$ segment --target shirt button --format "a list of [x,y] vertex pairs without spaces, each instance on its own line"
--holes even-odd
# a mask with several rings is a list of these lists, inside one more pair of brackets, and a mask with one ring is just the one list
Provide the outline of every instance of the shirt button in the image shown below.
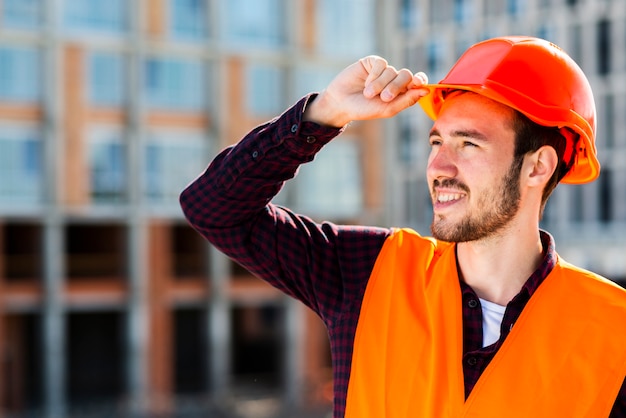
[[316,137],[312,136],[307,136],[306,141],[307,143],[311,144],[315,142],[316,141]]
[[252,152],[252,156],[255,160],[258,157],[259,153],[258,151],[254,151]]
[[473,309],[477,307],[478,305],[478,301],[476,299],[472,298],[470,299],[469,299],[467,303],[468,307]]
[[474,357],[469,357],[467,360],[467,364],[470,366],[476,366],[477,362],[477,359]]
[[292,125],[291,130],[292,133],[296,133],[298,129],[298,125],[297,124],[293,124],[295,125]]

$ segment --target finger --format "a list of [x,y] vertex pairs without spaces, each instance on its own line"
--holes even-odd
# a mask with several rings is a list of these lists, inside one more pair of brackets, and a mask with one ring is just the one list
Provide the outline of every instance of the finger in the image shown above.
[[405,72],[401,75],[393,66],[387,66],[383,72],[375,79],[365,86],[363,93],[366,97],[371,98],[375,97],[384,93],[384,96],[389,100],[393,98],[398,93],[401,88],[399,85],[404,84],[406,90],[406,84],[411,81],[411,77],[407,77],[408,72]]
[[384,72],[388,66],[388,62],[384,58],[377,56],[372,55],[364,58],[360,60],[361,63],[365,70],[368,75],[366,78],[364,85],[367,86],[374,80],[378,78]]
[[408,69],[403,69],[396,72],[393,78],[389,81],[380,94],[381,100],[388,102],[394,99],[399,95],[405,93],[413,83],[413,75]]
[[424,85],[428,84],[428,76],[423,72],[418,72],[414,74],[413,79],[413,86],[411,87],[416,87],[418,88]]
[[404,93],[397,96],[391,101],[387,103],[387,106],[384,111],[381,117],[391,117],[404,110],[416,104],[423,97],[428,94],[428,90],[416,88],[413,88],[408,90]]

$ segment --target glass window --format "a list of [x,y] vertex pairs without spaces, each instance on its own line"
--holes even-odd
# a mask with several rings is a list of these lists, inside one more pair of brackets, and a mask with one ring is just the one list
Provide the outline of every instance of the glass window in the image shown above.
[[526,0],[508,0],[507,3],[507,10],[509,15],[514,17],[518,17],[522,15],[526,10]]
[[124,100],[125,83],[124,60],[120,54],[108,53],[92,53],[89,57],[88,65],[89,83],[88,87],[89,95],[89,102],[94,105],[107,106],[119,106],[123,104]]
[[427,54],[429,77],[432,77],[433,80],[439,80],[443,78],[447,69],[446,67],[445,56],[446,53],[444,41],[432,39],[428,44],[427,49]]
[[274,115],[281,112],[284,106],[285,91],[283,82],[284,78],[283,71],[275,66],[265,65],[251,65],[247,67],[247,107],[250,113],[260,116],[267,115]]
[[150,58],[145,65],[145,90],[148,107],[161,108],[177,110],[200,110],[204,108],[206,103],[205,81],[207,77],[204,73],[204,64],[200,61],[158,58]]
[[285,6],[283,0],[223,0],[222,3],[225,16],[222,27],[223,36],[228,42],[248,46],[279,47],[285,43],[285,21],[284,10]]
[[42,148],[38,130],[32,128],[0,126],[0,203],[7,204],[39,203],[41,199],[42,185]]
[[400,14],[399,18],[402,29],[408,30],[417,29],[421,18],[420,10],[416,0],[401,0],[400,9]]
[[127,22],[128,18],[127,14],[128,2],[121,0],[64,0],[63,5],[63,11],[64,23],[68,28],[93,32],[97,32],[107,34],[119,34],[127,31]]
[[607,167],[603,169],[602,174],[599,178],[599,203],[599,220],[602,222],[610,222],[614,220],[614,199],[612,175],[612,170]]
[[311,215],[337,219],[354,217],[361,213],[363,203],[362,186],[362,174],[358,141],[342,139],[332,143],[332,149],[321,151],[316,157],[315,164],[302,165],[294,183],[297,190],[295,191],[297,208],[305,208]]
[[33,29],[37,28],[41,25],[43,5],[41,0],[2,0],[2,21],[4,25],[9,28],[26,29]]
[[190,40],[201,40],[205,38],[207,33],[206,23],[207,21],[207,0],[170,0],[170,5],[171,19],[170,24],[173,37],[177,39]]
[[146,197],[150,202],[170,206],[178,204],[178,196],[185,186],[198,176],[207,165],[208,157],[208,146],[204,133],[172,131],[173,132],[160,132],[151,134],[146,145],[145,154],[145,191]]
[[40,97],[41,92],[40,71],[40,52],[33,48],[23,48],[0,46],[0,100],[9,100],[33,102],[37,101]]
[[472,4],[471,0],[454,0],[454,17],[456,22],[461,23],[466,23],[470,22],[473,17],[474,8]]
[[610,73],[611,67],[611,20],[602,20],[597,23],[596,29],[597,31],[597,72],[601,75],[606,75]]
[[337,56],[352,56],[359,57],[371,53],[376,45],[375,33],[376,35],[375,6],[373,0],[319,0],[318,15],[319,26],[317,32],[319,36],[319,48],[321,52]]
[[94,203],[111,203],[122,202],[126,200],[128,179],[127,176],[127,164],[125,148],[121,137],[122,133],[116,129],[94,129],[90,135],[89,154],[90,185],[91,197]]

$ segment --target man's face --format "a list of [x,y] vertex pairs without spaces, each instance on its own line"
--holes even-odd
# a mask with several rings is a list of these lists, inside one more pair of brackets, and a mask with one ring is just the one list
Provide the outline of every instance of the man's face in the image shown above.
[[479,240],[501,232],[517,214],[520,200],[519,174],[521,166],[513,163],[514,146],[513,113],[512,109],[473,93],[461,93],[447,99],[431,132],[430,138],[431,150],[428,163],[427,176],[430,187],[434,213],[431,229],[433,237],[450,242],[463,242]]

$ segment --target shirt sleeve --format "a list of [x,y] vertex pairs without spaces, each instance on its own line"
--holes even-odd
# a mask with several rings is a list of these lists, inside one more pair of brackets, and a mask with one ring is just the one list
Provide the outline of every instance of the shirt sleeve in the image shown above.
[[258,276],[284,292],[300,300],[320,315],[327,324],[331,325],[347,310],[359,309],[362,295],[377,256],[384,241],[391,231],[385,228],[335,225],[329,222],[318,223],[307,217],[271,203],[271,199],[278,193],[285,181],[295,176],[300,165],[311,161],[319,150],[343,131],[302,120],[302,114],[308,102],[313,99],[313,95],[304,98],[277,118],[255,128],[237,144],[222,151],[211,163],[208,168],[181,193],[180,203],[187,220],[202,235],[220,250]]

